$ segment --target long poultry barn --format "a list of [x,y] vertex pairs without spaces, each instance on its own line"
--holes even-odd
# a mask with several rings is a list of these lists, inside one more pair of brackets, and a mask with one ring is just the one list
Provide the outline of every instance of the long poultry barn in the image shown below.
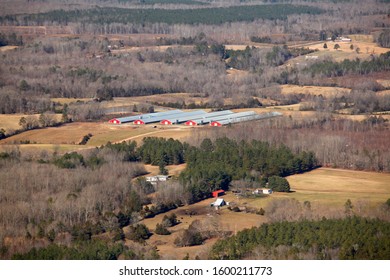
[[165,119],[160,122],[161,124],[166,125],[179,124],[190,120],[193,118],[195,118],[206,115],[208,113],[202,110],[198,110],[196,111],[185,112],[177,114],[176,114],[172,116],[169,116]]
[[[184,111],[178,110],[168,110],[170,111],[165,111],[161,112],[144,114],[133,116],[124,117],[120,118],[116,118],[109,120],[109,123],[114,124],[119,124],[133,122],[140,120],[155,118],[161,117],[164,118],[167,116],[174,114],[182,113]],[[142,123],[137,123],[140,124]]]
[[161,122],[163,120],[170,118],[175,118],[175,116],[179,116],[183,115],[184,112],[180,110],[170,110],[172,111],[160,112],[162,113],[157,113],[158,115],[149,116],[145,117],[142,117],[142,119],[139,119],[133,122],[133,123],[137,125],[141,125],[145,124]]
[[180,124],[183,123],[188,126],[192,126],[209,124],[212,126],[221,126],[234,123],[254,120],[265,119],[283,115],[277,112],[272,112],[261,114],[260,115],[253,111],[248,111],[236,113],[228,110],[212,112],[208,113],[202,110],[190,111],[184,112],[180,110],[170,110],[161,112],[118,118],[111,119],[108,123],[119,124],[132,122],[133,124],[140,125],[159,122],[164,125]]
[[232,114],[227,116],[227,118],[214,119],[210,124],[212,126],[220,126],[241,122],[257,120],[264,119],[272,118],[275,117],[280,116],[283,114],[276,112],[271,112],[259,115],[252,111],[248,111],[250,112],[244,112]]
[[218,111],[207,113],[198,117],[190,119],[184,123],[186,124],[184,125],[191,126],[201,125],[205,124],[210,123],[211,119],[216,117],[223,116],[231,114],[233,114],[233,112],[229,110],[224,110],[222,111]]

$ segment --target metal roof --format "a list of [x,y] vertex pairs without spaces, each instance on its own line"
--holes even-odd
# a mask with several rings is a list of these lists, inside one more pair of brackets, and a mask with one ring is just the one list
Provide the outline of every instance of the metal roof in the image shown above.
[[188,120],[190,120],[197,123],[198,124],[202,124],[209,123],[211,118],[217,117],[230,114],[233,114],[233,112],[229,110],[225,110],[223,111],[217,111],[204,114],[206,115],[201,115],[201,116],[194,118]]
[[245,117],[255,115],[257,115],[256,112],[252,111],[243,111],[245,112],[234,113],[226,115],[214,117],[210,118],[211,121],[216,121],[228,119],[232,119],[241,117]]
[[145,124],[159,122],[166,119],[170,118],[174,118],[178,115],[179,116],[183,114],[184,112],[180,110],[171,110],[173,111],[168,111],[172,113],[170,113],[155,115],[151,116],[143,117],[138,120],[135,120],[135,122],[138,121],[142,121],[143,124]]
[[229,118],[225,119],[217,120],[213,120],[213,122],[219,122],[217,123],[221,125],[225,125],[227,124],[241,122],[255,120],[272,118],[273,117],[281,116],[282,114],[278,112],[271,112],[267,113],[259,115],[255,113],[256,114],[241,115],[231,114]]
[[172,117],[170,116],[162,121],[166,120],[172,124],[177,123],[181,123],[186,121],[191,120],[194,118],[206,115],[208,113],[203,110],[196,110],[198,111],[185,112],[172,116]]
[[153,113],[143,114],[134,116],[130,116],[126,117],[116,118],[120,123],[132,122],[133,121],[140,119],[148,118],[162,116],[168,116],[172,114],[175,114],[183,112],[180,110],[170,110],[168,111],[159,112]]

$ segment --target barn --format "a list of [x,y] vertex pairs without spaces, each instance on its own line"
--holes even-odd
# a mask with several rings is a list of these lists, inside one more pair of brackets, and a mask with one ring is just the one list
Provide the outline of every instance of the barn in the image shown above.
[[216,207],[221,207],[227,205],[227,204],[223,198],[219,198],[213,203],[211,203],[211,206]]
[[228,115],[224,118],[225,117],[220,117],[213,120],[210,124],[210,126],[217,126],[217,127],[229,124],[247,121],[263,119],[266,119],[274,117],[280,116],[283,114],[276,112],[271,112],[259,115],[252,111],[248,111],[246,112],[237,113],[229,115]]
[[169,110],[171,111],[167,111],[151,114],[143,115],[142,118],[139,119],[134,121],[133,123],[137,125],[141,125],[150,123],[154,123],[159,122],[163,120],[168,118],[172,118],[177,115],[180,115],[184,112],[180,110]]
[[185,125],[189,126],[193,126],[210,123],[213,117],[214,118],[226,115],[233,114],[233,112],[229,110],[225,110],[221,111],[211,112],[204,115],[202,115],[198,117],[192,118],[186,122],[185,121]]
[[207,114],[205,111],[201,110],[196,110],[198,111],[185,112],[178,114],[173,115],[172,117],[170,116],[166,119],[162,120],[160,123],[164,125],[169,125],[182,123],[188,121],[192,119],[192,118],[199,117],[203,116]]
[[[144,114],[134,116],[130,116],[118,118],[114,118],[108,121],[108,123],[113,124],[121,124],[130,122],[134,122],[140,120],[148,119],[152,118],[163,117],[168,116],[172,114],[182,113],[182,111],[180,110],[168,110],[170,111],[165,111],[161,112]],[[143,122],[139,122],[138,124],[144,124]]]
[[220,189],[220,190],[213,191],[212,194],[213,197],[217,197],[221,196],[225,194],[225,191]]

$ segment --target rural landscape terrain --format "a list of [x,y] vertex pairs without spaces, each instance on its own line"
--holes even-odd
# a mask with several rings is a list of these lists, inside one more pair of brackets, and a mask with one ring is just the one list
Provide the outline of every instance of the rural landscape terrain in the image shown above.
[[221,259],[331,259],[390,259],[390,0],[77,0],[0,0],[0,259],[120,259],[124,260]]

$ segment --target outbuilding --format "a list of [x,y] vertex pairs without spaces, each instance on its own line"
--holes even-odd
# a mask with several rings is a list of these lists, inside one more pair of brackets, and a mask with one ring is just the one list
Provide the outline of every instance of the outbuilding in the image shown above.
[[223,198],[221,198],[217,199],[214,203],[211,203],[211,206],[218,207],[224,206],[227,205],[227,204]]
[[225,194],[225,191],[223,190],[215,190],[217,191],[213,191],[212,194],[213,197],[217,197],[221,196]]

